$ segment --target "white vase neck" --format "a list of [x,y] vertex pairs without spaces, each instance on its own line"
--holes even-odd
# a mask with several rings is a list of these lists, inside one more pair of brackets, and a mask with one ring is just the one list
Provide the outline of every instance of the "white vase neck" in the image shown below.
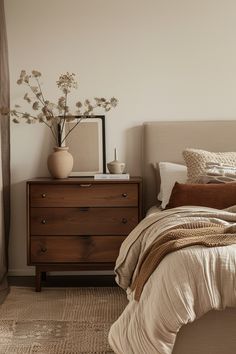
[[59,147],[58,146],[54,147],[54,149],[55,153],[57,151],[68,151],[69,147],[65,146]]

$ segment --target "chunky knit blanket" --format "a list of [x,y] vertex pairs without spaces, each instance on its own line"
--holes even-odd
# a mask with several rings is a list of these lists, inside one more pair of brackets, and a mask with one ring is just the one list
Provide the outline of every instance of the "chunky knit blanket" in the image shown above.
[[145,284],[152,273],[167,254],[189,246],[198,245],[209,247],[218,247],[232,244],[236,244],[236,229],[235,225],[226,227],[212,223],[203,223],[196,221],[191,223],[183,225],[179,228],[166,232],[159,236],[158,240],[151,245],[146,251],[143,256],[139,266],[139,269],[131,286],[131,290],[135,290],[135,300],[139,300],[141,295],[142,290]]

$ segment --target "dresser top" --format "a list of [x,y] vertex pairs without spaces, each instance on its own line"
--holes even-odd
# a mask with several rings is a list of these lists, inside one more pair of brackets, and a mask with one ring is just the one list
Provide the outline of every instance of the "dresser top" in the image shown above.
[[130,179],[124,179],[126,180],[118,179],[110,179],[96,180],[92,177],[71,177],[63,179],[56,179],[48,177],[38,177],[40,178],[36,178],[28,180],[27,179],[27,183],[32,184],[66,184],[87,183],[94,183],[98,184],[111,183],[117,184],[118,183],[141,183],[143,178],[139,177],[130,177]]

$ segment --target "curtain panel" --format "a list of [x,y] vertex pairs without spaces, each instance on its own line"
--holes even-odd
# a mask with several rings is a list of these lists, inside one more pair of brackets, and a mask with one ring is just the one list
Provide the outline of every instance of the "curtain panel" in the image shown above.
[[[10,125],[9,116],[1,114],[0,121],[0,159],[1,157],[0,166],[0,303],[3,301],[8,292],[7,276],[8,266],[8,249],[10,225]],[[6,27],[4,5],[4,0],[0,0],[0,107],[4,109],[10,109],[10,91],[9,76],[8,55],[8,51]]]

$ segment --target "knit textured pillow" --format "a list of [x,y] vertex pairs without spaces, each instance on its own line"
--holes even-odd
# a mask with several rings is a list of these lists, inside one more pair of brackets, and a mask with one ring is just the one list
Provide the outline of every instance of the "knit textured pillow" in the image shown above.
[[206,174],[206,167],[208,163],[218,163],[232,166],[236,166],[236,152],[211,152],[203,150],[197,149],[190,149],[190,148],[183,151],[183,155],[185,163],[187,167],[187,176],[188,178],[187,183],[202,183],[201,177]]
[[221,163],[211,162],[207,162],[206,165],[206,170],[204,175],[200,176],[199,182],[207,184],[212,183],[236,183],[236,168],[235,166],[227,165]]

